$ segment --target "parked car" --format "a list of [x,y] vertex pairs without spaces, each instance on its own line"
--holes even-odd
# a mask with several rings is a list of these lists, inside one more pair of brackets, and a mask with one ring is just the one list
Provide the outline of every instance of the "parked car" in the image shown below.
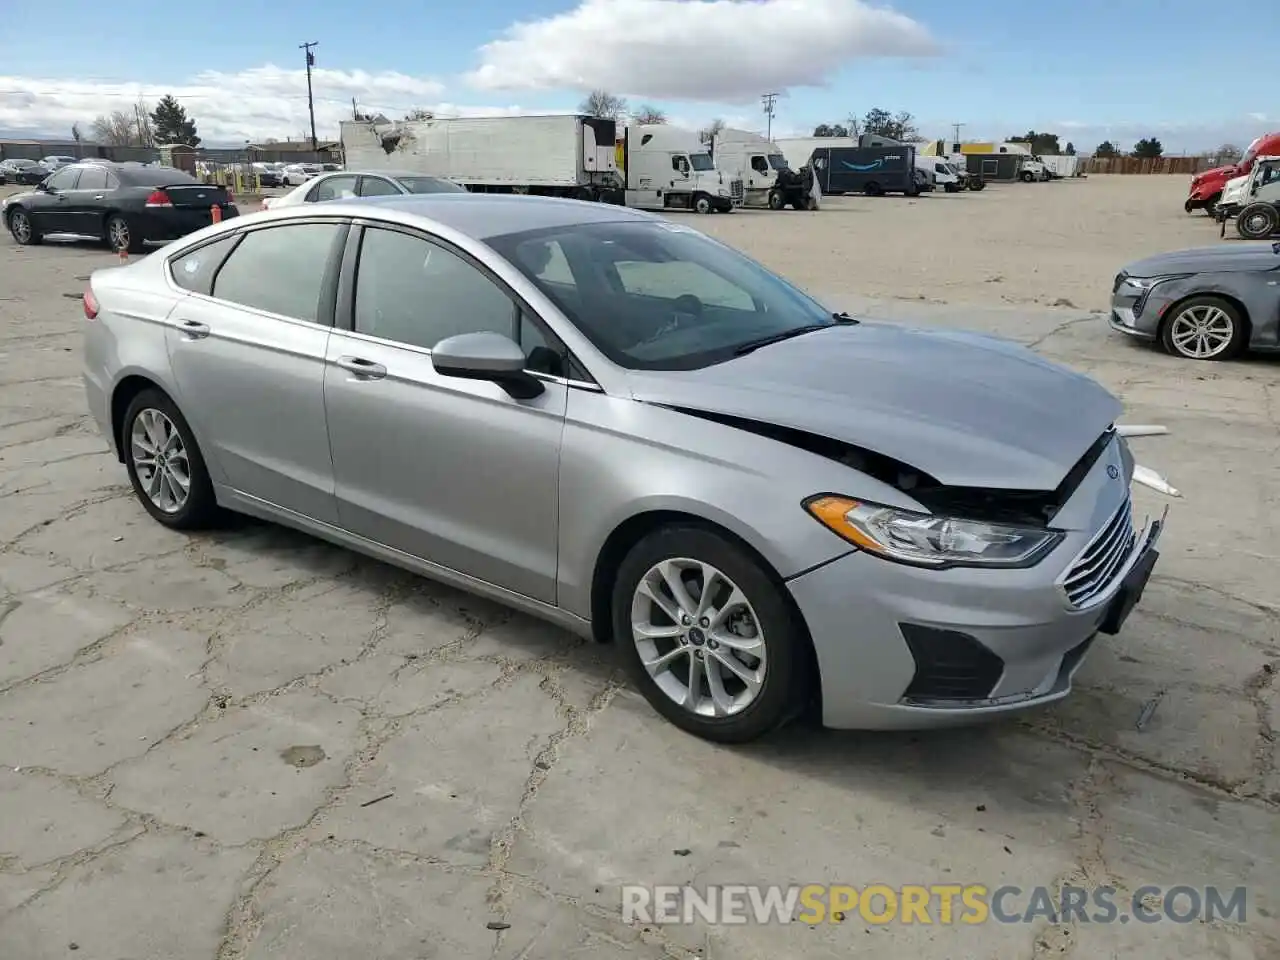
[[319,175],[323,172],[319,164],[311,164],[298,163],[284,165],[281,171],[281,186],[297,186]]
[[1114,422],[1122,407],[1101,385],[1016,345],[983,336],[858,320],[832,311],[738,252],[683,225],[619,206],[527,197],[435,194],[276,209],[204,229],[155,256],[93,274],[83,298],[87,403],[150,516],[173,530],[206,526],[225,508],[281,522],[615,643],[648,702],[679,727],[717,741],[747,741],[781,724],[818,696],[825,723],[837,727],[923,727],[1001,716],[1063,698],[1096,633],[1118,632],[1150,577],[1162,521],[1137,526],[1128,481],[1140,475]]
[[406,171],[345,172],[324,174],[305,183],[280,197],[264,198],[264,206],[273,209],[301,204],[356,197],[368,197],[390,195],[444,193],[467,193],[466,188],[450,180]]
[[45,236],[57,234],[107,241],[112,248],[142,253],[148,243],[174,241],[212,222],[212,207],[217,206],[223,219],[235,217],[238,212],[231,194],[223,187],[204,183],[176,168],[96,162],[67,165],[51,175],[33,190],[6,198],[0,211],[4,223],[18,244],[39,244]]
[[1249,349],[1275,349],[1280,339],[1280,243],[1239,243],[1163,253],[1125,266],[1113,281],[1110,326],[1129,336],[1159,343],[1172,355],[1195,360],[1224,360],[1234,358]]
[[42,158],[41,163],[50,173],[55,172],[64,167],[78,162],[76,157],[62,155],[51,155]]
[[49,171],[39,162],[26,159],[15,159],[0,161],[0,168],[3,172],[6,181],[21,185],[34,185],[39,183],[49,175]]
[[283,185],[282,172],[284,165],[280,163],[270,162],[253,162],[251,171],[256,174],[262,187],[278,187]]

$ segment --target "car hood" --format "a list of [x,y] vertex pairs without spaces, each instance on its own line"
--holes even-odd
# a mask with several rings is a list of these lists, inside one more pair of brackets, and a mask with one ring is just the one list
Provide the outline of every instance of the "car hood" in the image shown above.
[[22,200],[26,199],[35,195],[37,191],[26,191],[24,192],[10,195],[4,198],[0,203],[0,209],[6,208],[12,204]]
[[1280,255],[1274,242],[1237,243],[1187,249],[1159,254],[1127,265],[1123,272],[1136,277],[1149,277],[1191,273],[1229,272],[1274,269],[1280,266]]
[[974,333],[917,328],[865,320],[857,325],[834,327],[761,348],[745,356],[696,371],[640,371],[632,374],[633,395],[637,400],[788,427],[844,442],[890,457],[950,485],[1017,490],[1052,491],[1123,410],[1118,400],[1094,380],[1051,362],[1014,343]]

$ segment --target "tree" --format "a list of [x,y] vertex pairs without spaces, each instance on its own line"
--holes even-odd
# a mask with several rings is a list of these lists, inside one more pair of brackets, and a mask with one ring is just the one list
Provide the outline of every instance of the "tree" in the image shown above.
[[154,128],[155,142],[159,144],[182,144],[195,147],[201,142],[201,138],[197,135],[195,122],[188,117],[184,107],[172,95],[166,94],[157,103],[155,109],[150,112],[150,121]]
[[1095,148],[1094,155],[1098,157],[1107,158],[1111,158],[1118,155],[1118,151],[1111,141],[1107,140],[1101,143]]
[[1235,163],[1239,161],[1243,155],[1241,148],[1234,144],[1230,143],[1224,143],[1217,148],[1213,155],[1220,161],[1224,163]]
[[427,121],[436,119],[433,111],[423,108],[413,108],[407,112],[404,118],[405,121]]
[[1062,153],[1058,135],[1031,130],[1022,136],[1012,136],[1008,138],[1008,142],[1026,144],[1033,155],[1058,155]]
[[719,118],[714,118],[710,122],[700,133],[700,138],[703,143],[710,143],[714,138],[719,136],[725,128],[725,123],[723,119]]
[[627,111],[628,104],[625,98],[614,95],[602,89],[592,91],[582,102],[578,108],[581,113],[591,117],[616,120],[620,119]]
[[862,118],[862,133],[905,142],[917,141],[920,136],[914,117],[910,112],[901,111],[895,115],[884,109],[877,107],[867,111]]
[[1067,156],[1072,156],[1076,155],[1076,149],[1072,142],[1068,142],[1066,146],[1064,151]]
[[100,143],[113,146],[125,146],[137,144],[137,130],[135,118],[124,111],[116,110],[108,114],[99,116],[92,122],[92,131],[95,139]]
[[814,128],[812,136],[817,138],[838,137],[846,137],[850,136],[849,130],[846,126],[839,124],[820,124]]
[[668,121],[667,116],[664,111],[652,105],[644,104],[639,107],[632,115],[632,119],[638,124],[666,124]]
[[1163,153],[1163,147],[1160,141],[1156,138],[1143,138],[1136,143],[1132,152],[1133,157],[1146,159],[1156,159],[1161,157]]

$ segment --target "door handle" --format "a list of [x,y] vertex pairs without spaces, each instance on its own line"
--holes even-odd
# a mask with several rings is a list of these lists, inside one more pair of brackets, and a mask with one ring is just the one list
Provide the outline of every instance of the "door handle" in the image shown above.
[[386,376],[387,368],[382,364],[362,358],[351,356],[344,356],[338,358],[335,362],[337,366],[362,379],[380,379]]
[[192,339],[202,339],[209,336],[211,331],[209,325],[201,322],[190,320],[185,320],[181,322],[180,327],[182,333]]
[[93,197],[94,200],[100,200],[104,199],[104,194],[98,194]]

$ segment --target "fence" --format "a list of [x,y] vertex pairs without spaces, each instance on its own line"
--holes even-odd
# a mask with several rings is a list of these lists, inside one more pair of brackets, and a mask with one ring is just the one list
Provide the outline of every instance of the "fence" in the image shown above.
[[[138,146],[114,146],[84,142],[48,140],[0,140],[0,159],[20,159],[39,160],[47,156],[70,156],[79,159],[99,158],[119,162],[156,162],[161,158],[158,149]],[[197,148],[195,155],[197,159],[223,163],[243,162],[247,157],[253,161],[297,163],[325,163],[335,161],[334,151],[323,149],[317,151],[285,149],[273,149],[269,146],[255,146],[247,151],[243,148]]]
[[1129,157],[1102,157],[1093,156],[1084,159],[1081,163],[1081,172],[1088,174],[1174,174],[1190,176],[1204,171],[1221,163],[1217,158],[1188,156],[1163,157],[1152,159]]

